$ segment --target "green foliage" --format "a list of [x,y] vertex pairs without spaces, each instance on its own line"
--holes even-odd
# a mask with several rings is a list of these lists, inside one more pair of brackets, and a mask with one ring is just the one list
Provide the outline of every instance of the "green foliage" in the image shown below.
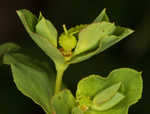
[[76,25],[76,26],[69,29],[68,32],[68,33],[72,34],[76,34],[80,32],[80,31],[86,27],[87,27],[87,24],[79,24],[81,25]]
[[52,43],[53,46],[57,47],[57,31],[50,21],[45,19],[43,16],[41,17],[39,18],[41,18],[39,22],[38,23],[35,28],[36,28],[36,33],[37,33],[42,36],[48,39],[50,43]]
[[72,114],[84,114],[84,113],[80,108],[76,107],[72,109]]
[[88,25],[87,27],[80,32],[79,36],[79,40],[77,46],[75,50],[74,55],[80,55],[78,54],[83,53],[89,50],[92,50],[96,48],[100,41],[102,39],[106,37],[112,33],[115,28],[115,25],[113,23],[103,22],[99,22],[101,23],[96,23]]
[[110,47],[126,37],[132,33],[133,33],[133,30],[115,25],[115,24],[110,22],[105,9],[101,12],[97,18],[92,23],[83,25],[78,25],[67,30],[64,24],[64,32],[59,36],[53,24],[48,20],[43,17],[41,13],[38,18],[29,11],[24,9],[22,10],[18,10],[17,13],[20,19],[28,33],[32,39],[45,53],[54,63],[56,68],[56,73],[52,70],[54,70],[51,64],[47,61],[31,55],[24,52],[21,52],[22,48],[12,43],[7,43],[0,46],[0,61],[1,63],[10,65],[12,72],[14,81],[18,89],[25,95],[30,98],[36,103],[40,105],[44,110],[46,114],[127,114],[129,106],[136,103],[141,97],[142,93],[142,82],[141,73],[135,70],[127,68],[116,69],[109,74],[107,78],[103,78],[102,76],[95,75],[91,75],[81,80],[78,85],[75,98],[70,91],[64,87],[62,87],[62,80],[64,71],[68,68],[70,64],[77,63],[86,60]]
[[[65,63],[65,60],[63,56],[57,48],[53,45],[52,44],[49,39],[35,32],[35,27],[38,22],[38,20],[32,13],[27,10],[21,10],[17,11],[17,13],[21,20],[24,25],[25,28],[31,37],[44,52],[52,59],[57,66],[61,65]],[[46,29],[45,26],[46,25],[42,25],[44,26],[43,28]],[[41,33],[39,30],[40,30],[39,28],[38,32]],[[49,27],[48,25],[47,27]]]
[[141,97],[142,93],[142,83],[141,72],[138,72],[134,70],[127,68],[122,68],[113,71],[109,74],[107,78],[104,78],[100,76],[96,75],[92,75],[80,81],[78,84],[77,92],[76,93],[77,99],[79,99],[79,101],[86,97],[86,98],[91,100],[93,102],[90,107],[86,108],[89,109],[85,111],[85,114],[127,114],[129,106],[136,103]]
[[122,94],[118,92],[111,98],[111,99],[101,104],[99,103],[93,105],[92,108],[98,111],[105,111],[110,109],[114,106],[118,104],[119,102],[123,100],[125,96]]
[[95,22],[100,22],[104,21],[109,22],[110,21],[108,15],[106,13],[106,9],[103,9],[99,15],[98,15],[94,21]]
[[[93,102],[95,105],[96,108],[97,106],[97,109],[102,108],[101,104],[102,105],[110,100],[111,102],[110,98],[111,99],[115,98],[116,94],[118,97],[119,93],[117,92],[121,85],[121,82],[118,83],[113,85],[112,86],[105,89],[99,93],[94,97]],[[120,100],[118,99],[114,100],[116,101]],[[113,103],[115,103],[114,101]]]
[[51,106],[50,102],[51,98],[54,94],[55,75],[52,69],[53,68],[50,68],[49,64],[43,61],[36,60],[23,54],[19,53],[14,53],[10,54],[5,54],[4,61],[5,64],[10,64],[13,76],[14,81],[17,87],[22,93],[30,98],[44,109],[47,114],[51,114]]
[[55,112],[57,114],[70,114],[73,107],[77,106],[76,105],[75,99],[71,92],[68,90],[64,90],[60,92],[52,98],[52,105],[54,106]]
[[[50,21],[45,19],[41,14],[38,20],[31,12],[30,12],[26,10],[19,10],[17,12],[24,26],[31,37],[39,46],[54,62],[56,66],[56,69],[59,69],[59,66],[65,66],[73,63],[77,63],[87,59],[103,51],[116,43],[132,33],[134,31],[133,30],[126,28],[116,26],[114,23],[109,22],[109,20],[105,11],[106,10],[103,10],[93,23],[85,25],[80,25],[70,28],[67,35],[70,36],[75,35],[79,40],[76,47],[74,51],[66,55],[64,53],[60,53],[58,46],[56,45],[57,39],[57,32],[56,30]],[[64,33],[63,32],[60,36],[64,35]],[[68,60],[68,56],[70,57]],[[65,47],[64,50],[66,50]]]
[[20,48],[19,46],[13,43],[6,43],[1,45],[0,46],[0,65],[3,64],[3,57],[5,54],[6,53],[18,51]]

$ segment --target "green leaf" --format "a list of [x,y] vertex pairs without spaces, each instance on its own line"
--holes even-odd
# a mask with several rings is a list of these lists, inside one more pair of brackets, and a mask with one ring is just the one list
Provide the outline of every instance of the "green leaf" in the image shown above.
[[28,33],[33,32],[35,32],[35,27],[38,21],[37,17],[34,15],[29,11],[25,9],[21,9],[23,10],[18,10],[17,13],[23,24]]
[[76,107],[72,109],[72,113],[70,114],[84,114],[84,113],[80,108]]
[[84,97],[84,96],[92,98],[98,93],[103,90],[103,89],[108,87],[108,85],[105,80],[106,80],[106,79],[98,75],[91,75],[79,81],[77,88],[76,95],[77,99],[81,98],[79,97]]
[[42,18],[38,23],[36,26],[36,33],[37,33],[46,38],[48,38],[49,42],[53,44],[51,45],[55,45],[53,46],[57,47],[57,31],[51,22],[43,17]]
[[79,33],[79,40],[77,44],[77,46],[75,50],[74,55],[77,55],[87,51],[95,49],[99,43],[100,40],[108,35],[112,33],[115,28],[115,25],[112,23],[104,22],[100,22],[102,23],[94,23],[89,25]]
[[89,25],[86,24],[80,24],[82,25],[77,25],[74,27],[70,27],[72,28],[68,29],[68,33],[71,34],[75,33],[76,35],[78,33],[83,29]]
[[49,39],[35,32],[35,27],[38,22],[38,19],[29,11],[24,9],[22,10],[17,11],[17,13],[23,24],[25,28],[29,34],[30,36],[37,45],[51,58],[54,62],[56,66],[58,66],[62,64],[65,64],[65,60],[63,55],[61,53],[49,40]]
[[94,21],[95,22],[100,22],[105,21],[109,22],[109,18],[107,14],[106,13],[106,9],[103,9],[99,15],[98,15]]
[[107,88],[102,91],[101,91],[94,97],[93,102],[95,104],[99,105],[104,103],[105,102],[106,102],[112,98],[117,92],[121,85],[121,82],[118,83],[113,85]]
[[4,62],[7,64],[10,64],[13,76],[14,81],[18,89],[26,96],[27,96],[33,100],[33,101],[41,106],[47,114],[52,114],[52,109],[50,102],[51,98],[54,94],[54,91],[55,75],[51,67],[50,68],[50,64],[43,60],[39,60],[35,58],[30,57],[20,53],[13,53],[9,54],[5,54],[4,58]]
[[100,52],[104,51],[105,50],[113,45],[117,43],[121,40],[125,38],[129,35],[133,33],[134,31],[130,29],[123,27],[117,26],[113,32],[113,34],[107,37],[102,39],[100,43],[101,43],[101,48]]
[[138,72],[135,70],[130,69],[126,68],[120,68],[122,69],[118,69],[111,72],[108,77],[112,77],[110,79],[110,83],[112,82],[116,82],[121,81],[123,85],[124,86],[122,90],[121,90],[125,95],[126,96],[125,99],[124,99],[122,104],[127,104],[131,105],[136,103],[142,96],[143,83],[142,80],[141,72]]
[[91,57],[100,53],[112,46],[128,36],[129,35],[133,33],[134,31],[130,29],[124,27],[116,26],[116,27],[112,33],[113,34],[107,35],[100,40],[99,40],[98,44],[96,48],[90,51],[85,52],[75,56],[69,61],[71,65],[72,64],[77,63],[85,60],[91,58]]
[[20,49],[21,48],[17,45],[13,43],[7,43],[0,45],[0,65],[3,64],[3,58],[4,54],[12,52],[14,52]]
[[[116,105],[126,97],[122,94],[118,92],[114,95],[114,96],[107,101],[106,101],[102,103],[96,103],[98,104],[94,103],[93,104],[92,109],[99,111],[104,111],[109,109]],[[99,98],[98,100],[100,100]]]
[[71,92],[68,90],[64,90],[55,95],[52,99],[52,104],[56,112],[54,113],[57,114],[71,114],[72,108],[76,106],[75,99]]
[[122,83],[120,88],[118,92],[122,94],[123,94],[122,99],[124,95],[126,97],[122,100],[121,98],[121,102],[117,102],[118,104],[115,103],[115,107],[114,104],[112,105],[113,99],[111,100],[106,104],[105,104],[103,108],[113,106],[113,107],[107,110],[103,111],[99,111],[93,110],[91,109],[86,111],[85,114],[123,114],[128,114],[128,108],[133,104],[134,104],[141,98],[142,94],[142,81],[141,72],[138,72],[134,70],[127,68],[122,68],[113,71],[109,74],[107,78],[102,77],[97,75],[92,75],[80,81],[78,84],[77,92],[76,93],[77,99],[84,97],[88,97],[92,100],[99,92],[104,90],[106,88],[110,87],[110,86],[120,82]]

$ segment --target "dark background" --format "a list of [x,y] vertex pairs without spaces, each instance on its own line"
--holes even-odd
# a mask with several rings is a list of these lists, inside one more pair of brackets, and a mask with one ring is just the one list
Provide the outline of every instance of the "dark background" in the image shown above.
[[[96,56],[85,62],[71,66],[65,74],[64,80],[68,86],[73,92],[75,91],[77,82],[82,78],[92,73],[95,74],[99,74],[105,76],[114,69],[122,67],[128,67],[136,69],[143,72],[144,87],[143,98],[137,104],[132,106],[129,111],[129,114],[149,114],[150,97],[149,87],[150,75],[149,77],[150,67],[150,30],[150,0],[139,0],[141,1],[133,0],[43,0],[39,1],[35,0],[0,0],[0,44],[10,41],[15,42],[21,45],[26,45],[28,48],[31,45],[35,45],[28,35],[25,31],[21,23],[16,14],[16,10],[22,8],[28,9],[37,15],[41,10],[45,17],[46,17],[52,21],[56,27],[61,33],[62,29],[61,25],[65,23],[68,27],[73,25],[89,23],[96,17],[103,8],[107,8],[107,12],[110,17],[112,21],[114,21],[118,24],[124,26],[134,29],[136,32],[114,46],[110,48],[104,52]],[[16,87],[13,81],[9,67],[4,65],[0,67],[0,114],[44,114],[41,108],[19,92]]]

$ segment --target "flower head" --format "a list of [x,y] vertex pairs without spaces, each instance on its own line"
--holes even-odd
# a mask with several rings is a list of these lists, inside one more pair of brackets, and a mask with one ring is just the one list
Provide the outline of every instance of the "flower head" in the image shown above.
[[121,40],[133,32],[133,30],[115,25],[114,23],[109,22],[109,19],[104,9],[99,16],[95,19],[93,23],[89,24],[82,25],[78,25],[67,30],[66,26],[64,25],[63,24],[64,31],[59,37],[56,29],[52,23],[49,20],[45,19],[41,13],[40,14],[39,18],[38,18],[29,11],[24,9],[17,11],[17,12],[19,16],[27,31],[31,37],[37,44],[54,62],[57,69],[57,66],[64,65],[68,64],[67,65],[80,62],[90,58],[91,57],[103,51]]

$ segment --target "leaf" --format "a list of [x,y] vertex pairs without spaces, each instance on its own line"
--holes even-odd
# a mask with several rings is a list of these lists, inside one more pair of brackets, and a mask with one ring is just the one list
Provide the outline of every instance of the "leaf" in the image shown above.
[[78,99],[83,96],[84,98],[84,96],[92,98],[98,93],[108,86],[108,85],[105,80],[106,80],[106,79],[98,75],[91,75],[79,81],[77,88],[76,94],[76,98]]
[[57,47],[57,31],[51,22],[43,17],[42,18],[38,23],[36,26],[36,33],[37,33],[42,36],[46,38],[48,38],[49,42],[53,44],[51,45],[55,45],[53,46]]
[[13,43],[7,43],[0,45],[0,65],[3,64],[3,58],[4,54],[11,52],[14,52],[20,49],[21,48],[17,45]]
[[114,95],[115,97],[115,95],[120,87],[121,86],[121,82],[118,83],[113,85],[107,88],[102,91],[101,91],[94,97],[93,102],[95,104],[100,105],[106,102],[112,98]]
[[35,25],[37,24],[38,20],[36,16],[34,15],[29,11],[25,9],[21,9],[23,10],[18,10],[17,13],[23,24],[28,33],[33,32],[35,32]]
[[112,33],[113,34],[107,35],[100,40],[99,40],[98,44],[96,48],[90,51],[85,52],[75,56],[68,62],[71,64],[72,64],[76,63],[81,62],[90,58],[93,56],[98,54],[102,52],[112,46],[128,36],[129,35],[133,33],[134,31],[130,29],[124,27],[116,26],[116,27]]
[[[136,103],[141,97],[142,93],[142,85],[143,87],[141,73],[136,71],[132,69],[126,68],[120,68],[122,69],[117,69],[113,71],[109,74],[107,78],[104,78],[100,76],[96,75],[92,75],[86,78],[85,78],[78,83],[77,91],[76,93],[77,99],[81,98],[85,96],[90,98],[92,100],[99,92],[112,85],[120,82],[122,83],[120,88],[118,92],[124,95],[121,97],[125,96],[125,98],[120,102],[111,108],[107,110],[103,111],[89,110],[84,113],[87,114],[124,114],[128,114],[128,109],[131,105]],[[112,101],[110,100],[111,101],[107,103],[110,103],[109,106],[111,105]],[[105,106],[107,105],[106,103]]]
[[55,75],[52,70],[48,63],[43,60],[38,60],[34,58],[30,57],[20,53],[12,53],[10,54],[5,54],[4,58],[4,62],[7,64],[10,64],[13,76],[14,81],[18,89],[26,96],[27,96],[33,100],[33,101],[41,106],[47,114],[52,114],[51,106],[50,102],[52,95],[53,97],[54,91]]
[[80,54],[89,50],[91,50],[95,48],[96,48],[99,43],[100,40],[104,37],[112,33],[115,28],[115,25],[112,23],[104,22],[100,22],[102,23],[94,23],[89,25],[79,33],[79,40],[75,49],[74,56]]
[[86,24],[79,24],[81,25],[77,25],[74,27],[70,27],[72,28],[68,29],[68,33],[70,34],[74,33],[77,34],[78,33],[83,29],[89,25]]
[[17,11],[17,13],[23,24],[25,28],[29,34],[30,36],[37,45],[51,58],[54,62],[56,66],[58,66],[62,64],[65,64],[65,60],[64,57],[58,49],[53,45],[52,45],[48,39],[49,38],[45,38],[45,37],[40,35],[40,34],[35,33],[35,27],[38,21],[38,20],[32,13],[27,10],[24,9],[22,10]]
[[52,104],[56,112],[54,113],[59,114],[71,114],[72,108],[76,106],[75,99],[71,92],[68,90],[64,90],[55,95],[52,99]]
[[123,27],[117,26],[114,31],[112,35],[102,39],[100,43],[101,43],[101,51],[100,52],[104,51],[105,50],[113,45],[117,43],[121,40],[125,38],[129,35],[133,33],[134,31],[130,29]]
[[100,22],[105,21],[109,22],[109,18],[107,14],[106,13],[106,9],[103,9],[99,15],[98,15],[94,21],[95,22]]
[[84,114],[84,113],[80,108],[76,107],[72,109],[72,113],[70,114]]
[[116,82],[121,81],[124,86],[122,91],[125,95],[126,96],[124,100],[123,101],[124,103],[122,104],[126,104],[128,103],[130,105],[135,104],[142,96],[143,83],[142,80],[141,72],[138,72],[135,70],[130,69],[126,68],[120,68],[122,69],[118,69],[111,72],[108,76],[108,77],[112,77],[111,78],[110,82],[113,82],[111,81]]
[[[118,92],[112,97],[112,98],[105,102],[101,103],[93,103],[92,109],[99,111],[104,111],[109,109],[116,105],[126,97],[122,94]],[[98,100],[100,100],[99,98]]]

